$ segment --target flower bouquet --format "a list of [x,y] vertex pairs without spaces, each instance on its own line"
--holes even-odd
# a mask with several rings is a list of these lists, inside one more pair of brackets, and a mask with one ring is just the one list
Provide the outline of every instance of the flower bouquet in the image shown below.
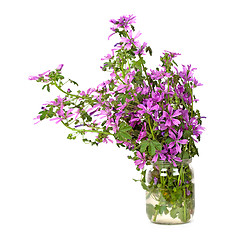
[[146,208],[149,219],[153,222],[171,224],[189,222],[194,212],[194,191],[193,174],[190,164],[192,158],[199,153],[195,144],[200,140],[200,136],[203,130],[200,112],[194,109],[194,105],[198,100],[193,93],[193,89],[201,85],[194,76],[195,69],[189,65],[179,68],[175,60],[179,53],[164,51],[160,58],[161,64],[154,69],[148,70],[143,56],[148,54],[152,55],[152,50],[145,41],[142,45],[138,40],[141,33],[134,34],[135,15],[123,16],[116,20],[110,20],[112,33],[108,38],[115,34],[119,34],[119,40],[109,54],[102,58],[104,62],[101,67],[102,71],[110,72],[109,79],[103,82],[94,88],[90,88],[86,91],[78,90],[74,91],[67,84],[79,85],[71,79],[65,80],[62,71],[63,64],[59,65],[54,71],[47,71],[37,76],[30,76],[28,79],[43,83],[43,88],[50,92],[51,87],[55,87],[64,95],[56,98],[52,101],[45,103],[36,118],[37,122],[47,119],[56,123],[61,123],[71,131],[67,139],[74,139],[78,136],[82,136],[83,142],[95,145],[102,143],[114,143],[119,147],[125,148],[131,152],[128,158],[132,160],[140,174],[140,179],[141,185],[146,192]]

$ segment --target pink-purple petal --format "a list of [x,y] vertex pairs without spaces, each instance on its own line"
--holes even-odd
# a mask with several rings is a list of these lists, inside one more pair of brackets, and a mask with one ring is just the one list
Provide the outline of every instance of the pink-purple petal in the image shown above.
[[180,111],[179,109],[175,111],[172,115],[172,117],[175,117],[181,115],[181,109]]
[[176,140],[176,137],[174,133],[170,130],[169,129],[169,134],[170,138],[173,138],[171,139]]
[[166,123],[165,125],[170,127],[171,125],[171,121],[172,120],[168,119],[167,118]]
[[139,158],[142,158],[142,156],[140,152],[138,150],[136,154]]
[[156,154],[155,155],[152,160],[152,162],[154,162],[155,163],[158,159],[158,153]]
[[176,144],[176,151],[180,153],[181,153],[181,148],[177,142]]
[[188,140],[187,139],[184,139],[177,141],[181,144],[187,144],[188,142]]
[[177,119],[172,119],[172,122],[173,124],[178,126],[181,122]]
[[175,142],[170,142],[169,144],[169,148],[172,148],[175,144]]
[[178,135],[177,139],[180,139],[182,137],[183,133],[179,128]]
[[165,111],[163,111],[162,118],[168,118],[169,116],[169,114]]

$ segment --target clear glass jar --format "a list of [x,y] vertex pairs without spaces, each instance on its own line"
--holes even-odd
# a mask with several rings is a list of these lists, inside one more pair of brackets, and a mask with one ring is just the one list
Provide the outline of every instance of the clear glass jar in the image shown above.
[[192,160],[183,160],[182,162],[178,162],[176,168],[171,164],[167,162],[161,162],[150,168],[147,172],[147,186],[148,190],[146,192],[146,210],[148,217],[152,223],[166,224],[178,224],[185,223],[189,222],[192,218],[194,213],[195,202],[194,191],[194,178],[193,171],[190,164]]

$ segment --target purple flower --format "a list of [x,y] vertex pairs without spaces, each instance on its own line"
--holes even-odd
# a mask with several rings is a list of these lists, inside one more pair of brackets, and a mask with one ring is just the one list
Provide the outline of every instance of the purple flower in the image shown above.
[[191,97],[191,95],[189,93],[185,92],[185,89],[183,85],[178,85],[180,86],[177,86],[175,90],[178,97],[178,98],[182,99],[188,104],[190,104],[192,100]]
[[[130,90],[132,87],[131,83],[134,77],[132,76],[134,75],[128,74],[127,74],[124,79],[124,83],[126,84],[120,84],[117,89],[118,92],[121,93],[125,93],[125,92]],[[129,80],[128,78],[129,76]]]
[[164,98],[164,94],[162,91],[161,95],[157,90],[156,92],[152,91],[152,98],[154,102],[161,102]]
[[134,52],[136,56],[137,55],[139,54],[140,55],[146,55],[144,52],[144,50],[147,45],[147,44],[145,41],[142,46],[136,51]]
[[113,32],[108,38],[109,41],[110,37],[116,33],[116,29],[120,28],[124,28],[126,31],[131,29],[131,24],[135,23],[135,19],[136,17],[132,15],[128,15],[130,16],[122,16],[118,19],[116,19],[118,20],[112,19],[109,21],[114,24],[114,26],[110,28]]
[[152,115],[152,111],[156,110],[157,111],[159,110],[159,106],[158,104],[154,104],[151,98],[150,98],[146,100],[148,101],[147,102],[146,105],[148,106],[142,105],[144,104],[139,104],[138,107],[143,110],[138,110],[138,113],[142,114],[142,115],[146,113],[150,115]]
[[138,158],[139,159],[135,160],[135,165],[139,167],[139,169],[143,169],[146,162],[146,157],[144,152],[143,155],[142,155],[138,150],[136,154]]
[[169,58],[170,56],[170,60],[171,60],[179,55],[182,55],[179,53],[172,52],[165,50],[164,50],[163,54],[168,53]]
[[57,114],[60,116],[64,116],[63,106],[63,102],[61,102],[60,106],[60,110],[57,111]]
[[113,140],[112,140],[108,137],[104,138],[103,139],[104,144],[105,143],[109,143],[109,142],[113,143]]
[[56,69],[61,71],[63,66],[65,66],[63,64],[59,64],[59,65]]
[[174,141],[170,143],[169,144],[169,148],[173,148],[176,144],[176,151],[180,153],[181,153],[181,148],[179,144],[186,144],[189,142],[187,141],[189,140],[185,139],[180,140],[183,134],[183,133],[180,129],[178,132],[178,136],[176,137],[174,133],[171,131],[169,131],[169,135],[171,139],[172,138]]
[[77,124],[79,125],[75,125],[75,128],[77,128],[85,125],[81,124]]
[[72,111],[75,109],[69,109],[66,113],[66,115],[62,109],[62,106],[61,109],[57,112],[60,117],[58,117],[50,119],[50,121],[54,121],[57,120],[56,123],[56,124],[63,120],[67,118],[69,118],[75,114],[72,114]]
[[160,157],[159,161],[160,160],[165,161],[166,160],[166,156],[164,155],[168,152],[166,150],[162,150],[162,151],[157,150],[155,155],[152,160],[152,163],[153,161],[155,163],[158,159],[159,155]]
[[38,80],[40,78],[37,76],[29,76],[29,78],[27,79],[32,80]]
[[182,161],[181,158],[176,156],[177,152],[176,149],[170,149],[170,153],[168,154],[167,155],[168,162],[173,163],[173,166],[176,167],[177,165],[175,162],[175,161],[180,162]]
[[126,43],[125,47],[124,48],[128,50],[130,50],[131,46],[134,45],[139,48],[142,46],[140,44],[139,41],[136,41],[136,37],[137,39],[141,34],[139,31],[133,39],[132,33],[132,29],[129,33],[129,38],[122,37],[121,40],[122,42]]
[[198,82],[198,80],[196,80],[195,76],[193,79],[194,87],[201,86],[203,86],[203,84]]
[[[198,125],[198,121],[197,119],[193,117],[193,118],[190,119],[189,125],[193,126],[192,127],[193,133],[193,135],[197,137],[203,133],[203,130],[205,130],[204,126],[203,128],[199,123]],[[197,140],[192,137],[195,142],[199,142]]]
[[146,127],[146,123],[145,121],[140,132],[137,140],[135,141],[140,142],[141,140],[142,139],[147,136]]
[[102,60],[108,60],[113,57],[109,54],[106,54],[108,55],[103,58],[100,59]]
[[166,118],[166,122],[165,125],[169,127],[173,125],[174,125],[178,126],[180,123],[181,122],[177,119],[174,118],[180,115],[181,115],[181,110],[179,109],[175,111],[173,111],[173,109],[169,104],[168,106],[168,112],[170,113],[168,113],[165,111],[163,111],[163,113],[162,118]]
[[102,60],[108,60],[112,58],[113,56],[114,58],[114,51],[118,49],[112,49],[111,52],[112,50],[112,55],[110,54],[106,54],[108,55],[103,58],[100,59]]
[[110,22],[118,26],[115,27],[119,28],[121,28],[119,27],[126,29],[124,30],[128,30],[130,29],[130,25],[136,22],[136,16],[131,15],[127,16],[124,15],[122,16],[118,19],[117,20],[113,19],[110,20]]
[[154,184],[157,185],[158,179],[159,178],[154,177]]
[[186,190],[186,195],[189,196],[191,194],[190,189],[189,191],[187,187]]
[[196,71],[196,68],[191,68],[191,65],[187,65],[187,68],[185,65],[181,65],[183,66],[183,70],[179,73],[179,76],[185,80],[184,83],[184,84],[190,81],[191,81],[195,80],[193,78],[193,73],[195,69]]
[[43,77],[42,83],[43,82],[49,82],[49,76],[50,70],[46,71],[44,73],[40,74],[37,75],[39,76],[29,76],[29,78],[27,79],[32,80],[40,80],[38,79]]

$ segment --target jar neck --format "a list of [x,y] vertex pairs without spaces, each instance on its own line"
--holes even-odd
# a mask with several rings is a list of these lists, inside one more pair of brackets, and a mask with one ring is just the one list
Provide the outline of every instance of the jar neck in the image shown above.
[[[192,161],[192,159],[182,159],[182,161],[180,162],[175,161],[177,162],[175,162],[177,166],[181,166],[182,164],[186,165],[184,164],[190,164]],[[163,167],[169,166],[173,166],[173,163],[171,163],[166,160],[164,161],[160,161],[159,164],[155,164],[159,166],[159,165]]]

